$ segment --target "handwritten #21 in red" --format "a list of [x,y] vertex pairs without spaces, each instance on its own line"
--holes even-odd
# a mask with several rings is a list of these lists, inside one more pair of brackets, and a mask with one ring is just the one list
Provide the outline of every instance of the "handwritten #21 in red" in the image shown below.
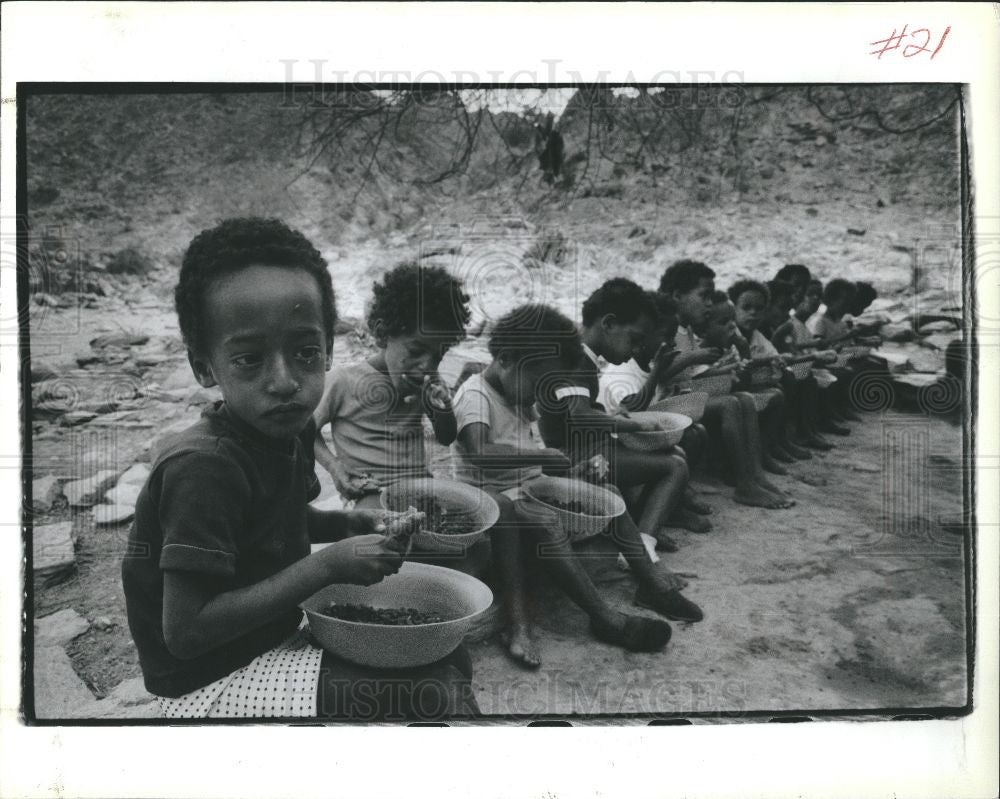
[[[930,59],[934,58],[941,49],[950,31],[950,26],[945,29],[933,52],[929,46],[932,35],[928,28],[919,28],[909,33],[910,40],[915,40],[903,48],[903,58],[911,58],[924,52],[931,52]],[[874,50],[868,54],[875,55],[880,59],[885,53],[899,49],[903,39],[907,36],[908,24],[898,34],[894,27],[892,35],[885,39],[868,43],[873,46],[882,45],[880,49]]]

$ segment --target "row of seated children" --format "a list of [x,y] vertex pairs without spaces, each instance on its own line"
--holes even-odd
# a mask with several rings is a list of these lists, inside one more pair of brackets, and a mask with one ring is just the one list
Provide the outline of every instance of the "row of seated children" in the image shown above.
[[[617,433],[654,428],[649,422],[607,415],[597,403],[600,358],[617,364],[633,356],[645,342],[655,315],[649,296],[629,281],[608,283],[584,303],[582,333],[572,321],[550,307],[532,304],[516,308],[495,323],[488,342],[493,361],[459,386],[452,400],[437,371],[446,349],[462,337],[469,317],[468,300],[460,281],[441,268],[407,263],[390,270],[375,286],[367,321],[377,343],[377,352],[364,362],[333,369],[315,416],[317,460],[329,470],[341,492],[359,507],[378,507],[380,491],[403,479],[430,474],[420,420],[429,417],[438,443],[452,446],[453,475],[489,493],[499,505],[500,518],[490,535],[493,565],[502,588],[507,624],[504,637],[510,655],[530,668],[541,662],[532,632],[532,579],[540,567],[588,614],[595,637],[634,651],[655,650],[666,644],[671,632],[668,622],[616,611],[602,598],[553,516],[523,499],[522,487],[545,472],[601,483],[613,490],[639,488],[636,515],[625,513],[611,524],[607,536],[625,558],[639,585],[634,601],[670,619],[693,622],[703,618],[700,609],[680,593],[686,583],[663,568],[654,568],[638,530],[661,531],[668,517],[686,518],[687,465],[679,454],[633,453],[615,446]],[[328,424],[333,453],[320,432]],[[434,560],[433,554],[416,552],[416,557]]]

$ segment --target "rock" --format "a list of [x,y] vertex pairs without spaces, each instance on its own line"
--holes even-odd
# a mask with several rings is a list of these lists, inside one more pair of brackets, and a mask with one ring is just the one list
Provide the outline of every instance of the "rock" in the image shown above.
[[141,676],[122,681],[106,698],[95,703],[90,708],[95,718],[158,718],[162,716],[155,696],[146,691]]
[[873,464],[858,462],[850,464],[850,468],[854,471],[860,472],[862,473],[877,474],[883,471],[881,467]]
[[940,320],[929,322],[920,326],[919,331],[920,335],[927,335],[940,332],[955,332],[958,328],[951,320],[941,319]]
[[98,414],[91,411],[79,410],[77,411],[70,411],[62,415],[59,420],[60,425],[67,427],[77,426],[88,422],[96,418]]
[[62,581],[76,570],[76,565],[73,535],[73,522],[62,522],[54,524],[33,527],[32,536],[33,566],[34,577],[44,585],[51,585]]
[[945,352],[950,344],[954,341],[961,339],[961,334],[956,331],[937,333],[924,337],[920,343],[925,346],[929,347],[940,352]]
[[102,504],[100,505],[95,505],[92,509],[93,516],[96,524],[100,526],[104,526],[122,523],[128,521],[134,516],[135,510],[134,505],[120,505]]
[[644,227],[636,225],[629,233],[627,238],[635,238],[646,235],[647,231]]
[[813,217],[818,216],[819,210],[813,207],[809,207],[805,209],[805,213],[809,216]]
[[115,505],[129,506],[134,507],[142,486],[134,484],[124,483],[119,479],[118,485],[106,492],[105,498],[108,503]]
[[123,485],[142,486],[146,481],[150,473],[150,467],[143,463],[137,463],[127,469],[118,480],[118,488]]
[[60,373],[53,365],[47,362],[43,361],[32,360],[30,365],[31,381],[35,383],[59,377]]
[[74,609],[64,609],[40,618],[36,618],[34,624],[35,646],[57,646],[62,647],[78,636],[86,632],[91,624]]
[[912,370],[912,365],[909,359],[905,353],[898,350],[894,350],[884,347],[872,351],[873,355],[880,357],[886,360],[888,365],[889,371],[894,373],[899,372],[904,372]]
[[908,324],[896,323],[890,323],[885,325],[881,328],[880,333],[885,340],[892,342],[901,343],[911,341],[915,339],[916,335],[912,329]]
[[101,470],[86,478],[70,482],[63,486],[63,492],[72,507],[85,507],[95,504],[101,497],[115,482],[117,472],[110,470]]
[[162,381],[161,385],[164,390],[197,388],[199,385],[189,365],[184,363],[172,372]]
[[169,360],[171,356],[169,354],[161,352],[151,352],[134,356],[134,361],[138,367],[149,367],[156,366]]
[[34,662],[34,683],[35,715],[42,719],[85,718],[92,714],[97,706],[97,700],[73,669],[69,656],[60,647],[50,646],[37,653]]
[[866,233],[866,229],[847,228],[847,233],[851,235],[860,236],[864,236]]
[[32,484],[32,510],[37,513],[47,513],[63,496],[60,480],[52,475],[48,475],[34,480]]
[[96,338],[90,341],[90,346],[94,349],[102,349],[110,346],[117,347],[127,347],[143,345],[147,343],[149,339],[148,335],[121,332],[103,335]]
[[33,295],[34,302],[39,305],[50,307],[59,307],[60,301],[52,295],[46,293],[38,292]]
[[91,352],[86,353],[82,353],[76,356],[75,357],[75,362],[80,368],[84,368],[89,365],[101,362],[102,360],[101,356]]
[[114,622],[112,622],[108,616],[98,616],[93,621],[93,626],[100,630],[105,631],[111,629],[116,626]]

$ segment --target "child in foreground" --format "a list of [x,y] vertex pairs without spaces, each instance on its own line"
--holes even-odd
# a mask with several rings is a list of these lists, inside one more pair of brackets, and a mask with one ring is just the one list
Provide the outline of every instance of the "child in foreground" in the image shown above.
[[[195,237],[184,257],[175,300],[190,365],[201,386],[219,386],[224,399],[206,410],[198,423],[163,444],[140,495],[122,572],[129,626],[137,646],[146,688],[159,697],[166,717],[320,717],[363,720],[434,717],[477,712],[470,688],[471,668],[463,650],[420,670],[386,672],[351,666],[308,644],[298,629],[303,617],[298,604],[329,583],[373,584],[398,570],[404,557],[400,540],[380,534],[386,529],[374,513],[315,510],[307,504],[319,494],[312,454],[315,429],[312,419],[330,362],[336,314],[333,289],[325,261],[306,239],[277,220],[231,219]],[[310,555],[313,542],[334,542]]]
[[[428,416],[438,442],[446,447],[454,441],[456,430],[450,394],[436,370],[447,349],[464,338],[469,315],[468,300],[460,281],[440,267],[424,267],[414,263],[400,264],[375,283],[367,321],[379,351],[366,360],[337,368],[328,375],[325,392],[314,415],[317,431],[314,456],[329,471],[343,498],[356,501],[356,508],[379,508],[379,490],[404,478],[429,477],[422,420]],[[321,433],[328,422],[336,455],[330,451]]]
[[[457,390],[454,403],[459,435],[452,450],[456,477],[486,490],[498,503],[502,515],[491,536],[508,614],[507,645],[511,655],[529,667],[540,663],[532,640],[524,566],[526,561],[537,561],[590,618],[592,633],[601,640],[634,651],[654,651],[666,645],[672,631],[666,622],[616,611],[601,597],[554,518],[535,503],[525,502],[520,488],[545,472],[566,474],[571,468],[570,460],[558,449],[543,446],[534,428],[533,406],[544,381],[577,365],[583,350],[574,323],[558,312],[543,305],[526,305],[509,312],[496,323],[488,345],[494,358],[485,370],[468,378]],[[639,584],[634,601],[674,620],[697,621],[703,617],[699,609],[679,593],[685,582],[661,568],[655,569],[629,516],[625,513],[612,523],[608,536],[625,557]],[[570,474],[598,479],[599,464],[586,460]]]
[[[691,387],[691,378],[699,374],[710,374],[714,363],[721,360],[738,362],[739,353],[724,353],[721,342],[731,340],[735,329],[735,319],[717,317],[712,321],[711,314],[718,307],[715,303],[714,271],[702,262],[683,260],[672,264],[661,277],[660,291],[673,300],[680,325],[676,339],[677,347],[682,351],[678,357],[689,371],[678,376],[678,381]],[[747,393],[741,392],[710,396],[703,418],[708,429],[721,443],[725,458],[732,465],[735,481],[734,500],[742,504],[773,509],[791,507],[788,498],[765,477],[761,464],[761,443],[754,401]],[[712,325],[719,327],[718,342],[699,341],[694,332]]]

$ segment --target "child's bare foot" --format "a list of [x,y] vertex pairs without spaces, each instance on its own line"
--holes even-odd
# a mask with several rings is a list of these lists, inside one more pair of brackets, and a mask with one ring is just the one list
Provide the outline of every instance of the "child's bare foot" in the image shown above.
[[679,547],[676,541],[662,530],[659,530],[654,536],[656,540],[656,550],[663,551],[670,553],[677,552]]
[[790,441],[785,441],[782,446],[785,451],[794,458],[800,460],[807,460],[812,458],[811,452],[807,449],[798,446]]
[[769,509],[782,509],[790,507],[786,499],[770,492],[759,486],[754,485],[746,489],[738,489],[734,492],[733,499],[738,503],[754,507],[759,507]]
[[666,621],[617,613],[611,618],[592,618],[590,625],[592,633],[600,640],[610,644],[622,647],[630,651],[650,652],[662,649],[670,639],[673,630]]
[[679,508],[670,516],[669,523],[672,527],[677,527],[697,533],[707,533],[712,529],[712,525],[710,521],[703,516],[693,512],[685,508]]
[[796,459],[780,445],[772,445],[768,451],[771,457],[777,461],[784,463],[793,463]]
[[523,666],[530,669],[536,669],[540,667],[541,661],[527,627],[518,625],[500,633],[501,640],[510,657]]
[[834,445],[825,439],[818,433],[812,433],[798,438],[798,443],[811,448],[822,451],[827,451],[834,448]]
[[712,507],[699,500],[692,491],[688,490],[685,494],[682,501],[685,508],[695,513],[703,515],[708,515],[712,513]]
[[[787,475],[787,470],[782,466],[767,452],[761,452],[761,463],[764,469],[772,474],[783,475]],[[766,483],[764,487],[768,487]]]

